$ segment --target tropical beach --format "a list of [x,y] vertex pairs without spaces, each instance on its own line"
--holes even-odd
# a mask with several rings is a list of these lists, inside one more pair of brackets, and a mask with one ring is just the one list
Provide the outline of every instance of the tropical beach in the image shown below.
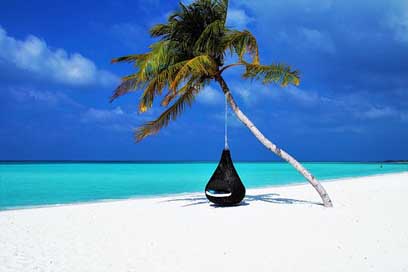
[[[0,210],[33,208],[54,205],[82,203],[121,199],[170,196],[189,193],[203,192],[209,179],[217,166],[217,162],[89,162],[57,162],[0,162]],[[305,184],[304,178],[288,164],[279,162],[235,162],[234,167],[248,189]],[[316,175],[317,179],[323,181],[395,173],[408,172],[408,163],[369,163],[311,162],[302,164]]]
[[405,0],[381,1],[278,0],[232,1],[225,0],[115,1],[35,1],[14,0],[0,2],[0,221],[0,272],[63,271],[71,272],[192,271],[301,271],[322,272],[343,271],[408,272],[408,220],[406,214],[408,187],[408,6]]
[[239,207],[220,208],[210,205],[202,193],[180,195],[169,197],[139,199],[5,211],[0,212],[0,271],[113,271],[179,271],[362,271],[408,271],[408,262],[406,256],[408,249],[408,218],[404,216],[408,201],[405,196],[408,191],[408,172],[339,180],[323,183],[337,205],[329,210],[321,206],[319,197],[309,185],[299,185],[248,190],[244,204]]

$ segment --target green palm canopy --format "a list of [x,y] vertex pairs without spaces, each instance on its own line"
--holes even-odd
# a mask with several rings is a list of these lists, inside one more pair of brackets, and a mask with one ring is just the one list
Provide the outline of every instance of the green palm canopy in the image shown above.
[[[304,176],[320,195],[324,206],[332,207],[332,202],[326,191],[313,175],[292,156],[269,140],[261,132],[238,107],[223,76],[224,71],[235,66],[241,66],[245,68],[242,77],[246,79],[260,80],[264,84],[277,83],[284,87],[290,84],[298,85],[300,81],[299,72],[284,64],[261,65],[260,60],[258,46],[256,39],[248,30],[241,31],[228,28],[226,21],[228,9],[228,0],[197,0],[188,6],[181,3],[179,9],[168,17],[167,23],[154,26],[150,31],[151,36],[159,40],[150,46],[150,51],[143,54],[130,55],[114,59],[112,62],[129,62],[134,64],[136,72],[124,78],[111,97],[111,101],[127,93],[140,90],[139,112],[145,112],[151,108],[156,97],[162,97],[161,105],[166,109],[157,119],[146,123],[137,129],[135,133],[136,140],[140,141],[150,135],[155,134],[162,128],[168,125],[171,120],[175,120],[187,106],[191,106],[196,96],[213,80],[218,83],[225,96],[227,101],[239,120],[244,123],[256,138],[269,150],[292,165],[300,174]],[[225,63],[227,55],[235,56],[236,63]]]
[[[258,45],[255,37],[247,29],[242,31],[231,29],[226,25],[228,6],[228,0],[198,0],[189,5],[179,4],[179,9],[170,15],[166,23],[153,26],[150,30],[150,36],[159,40],[151,45],[148,52],[141,54],[134,54],[113,59],[112,63],[125,62],[132,63],[136,69],[135,73],[122,78],[121,84],[117,87],[112,96],[111,101],[130,92],[141,91],[138,109],[140,113],[145,112],[151,108],[156,97],[162,97],[161,105],[166,110],[155,120],[146,123],[135,131],[135,139],[139,141],[150,135],[155,134],[182,113],[186,106],[191,106],[198,93],[213,80],[219,80],[226,69],[240,65],[246,67],[242,78],[260,80],[263,84],[278,83],[283,86],[290,84],[299,85],[299,72],[284,64],[260,65]],[[236,56],[237,63],[224,63],[227,55]]]

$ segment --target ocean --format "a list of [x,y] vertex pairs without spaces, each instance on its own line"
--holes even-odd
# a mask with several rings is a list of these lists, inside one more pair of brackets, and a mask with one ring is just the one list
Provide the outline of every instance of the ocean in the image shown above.
[[[168,195],[191,192],[202,192],[217,164],[216,162],[166,163],[43,163],[25,163],[3,162],[0,166],[0,210],[38,206],[61,204],[142,197]],[[251,188],[294,184],[308,182],[287,163],[265,162],[239,162],[234,164],[247,189]],[[408,164],[388,163],[316,163],[303,163],[319,180],[324,180],[408,171]]]

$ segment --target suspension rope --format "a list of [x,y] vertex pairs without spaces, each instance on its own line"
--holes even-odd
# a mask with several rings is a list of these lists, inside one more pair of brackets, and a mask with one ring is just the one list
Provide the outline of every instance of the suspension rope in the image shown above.
[[225,95],[225,147],[223,147],[227,150],[229,149],[228,142],[228,106],[227,95]]

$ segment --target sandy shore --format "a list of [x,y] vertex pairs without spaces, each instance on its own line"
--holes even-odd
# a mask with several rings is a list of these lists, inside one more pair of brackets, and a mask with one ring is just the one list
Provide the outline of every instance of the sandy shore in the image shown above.
[[311,186],[307,185],[249,190],[244,206],[229,208],[211,207],[202,194],[160,198],[141,199],[0,212],[0,271],[65,271],[69,272],[172,271],[328,271],[408,271],[408,173],[341,180],[324,184],[333,199],[335,207],[331,209],[315,204],[320,199]]

